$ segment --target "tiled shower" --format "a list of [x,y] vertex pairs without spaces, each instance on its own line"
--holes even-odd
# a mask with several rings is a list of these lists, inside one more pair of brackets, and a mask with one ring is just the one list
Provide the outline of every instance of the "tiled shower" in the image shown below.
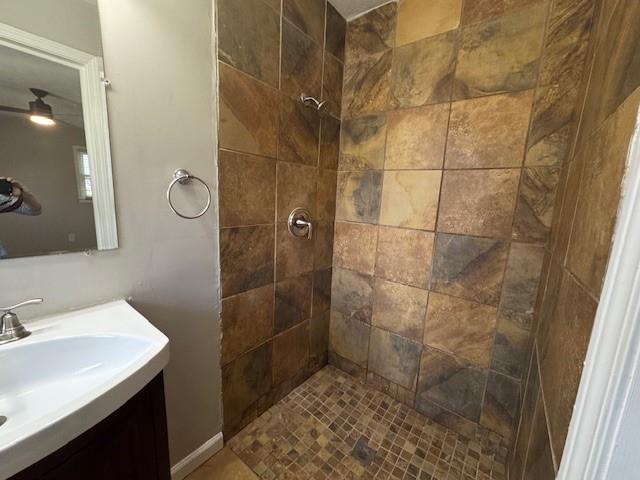
[[[228,440],[328,363],[462,437],[509,448],[510,478],[553,479],[559,464],[608,255],[628,141],[639,101],[638,28],[632,21],[637,6],[613,0],[405,0],[387,3],[348,22],[325,0],[218,0],[219,157],[224,437]],[[290,236],[285,222],[295,207],[308,208],[315,224],[311,241]],[[328,102],[322,113],[300,103],[301,93]]]

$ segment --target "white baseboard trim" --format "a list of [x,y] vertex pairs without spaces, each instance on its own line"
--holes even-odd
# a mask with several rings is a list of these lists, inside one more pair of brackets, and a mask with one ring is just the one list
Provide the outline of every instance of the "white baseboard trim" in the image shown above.
[[223,436],[222,432],[220,432],[214,436],[184,458],[171,468],[171,476],[172,480],[183,480],[184,478],[195,470],[207,460],[223,448]]

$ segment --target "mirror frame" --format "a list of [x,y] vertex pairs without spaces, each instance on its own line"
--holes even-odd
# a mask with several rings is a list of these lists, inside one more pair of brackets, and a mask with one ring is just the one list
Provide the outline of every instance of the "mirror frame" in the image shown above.
[[103,59],[54,41],[30,33],[0,22],[0,44],[7,47],[76,69],[79,73],[80,81],[84,127],[93,185],[93,207],[98,250],[118,249],[118,241],[108,121],[106,94],[107,83],[104,76]]

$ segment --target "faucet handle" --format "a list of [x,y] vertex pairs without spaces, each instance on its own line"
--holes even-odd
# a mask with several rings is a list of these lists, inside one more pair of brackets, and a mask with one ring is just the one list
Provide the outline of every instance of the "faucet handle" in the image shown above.
[[21,307],[30,305],[43,303],[43,298],[35,298],[33,299],[27,300],[14,305],[9,307],[0,307],[0,311],[6,312],[10,312],[13,310]]

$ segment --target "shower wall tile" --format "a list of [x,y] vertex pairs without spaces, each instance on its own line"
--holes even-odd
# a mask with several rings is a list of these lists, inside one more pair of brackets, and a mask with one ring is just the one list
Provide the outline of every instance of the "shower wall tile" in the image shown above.
[[454,90],[454,98],[461,99],[532,88],[535,84],[543,36],[547,6],[544,1],[493,20],[465,27],[462,30]]
[[379,279],[375,279],[375,288],[373,298],[373,306],[372,325],[385,330],[390,331],[417,342],[421,342],[423,334],[425,314],[429,297],[429,293],[425,290]]
[[383,172],[379,171],[371,171],[349,172],[338,172],[336,216],[336,220],[343,220],[370,223],[377,223],[380,211]]
[[419,106],[449,101],[451,97],[451,89],[455,64],[458,35],[456,31],[453,31],[432,37],[395,49],[394,56],[392,93],[394,105],[402,108]]
[[397,18],[396,39],[396,46],[401,46],[428,37],[456,29],[459,26],[463,0],[441,0],[431,1],[428,10],[422,0],[404,0],[399,3]]
[[323,45],[325,18],[326,0],[282,0],[283,16],[315,41],[319,45]]
[[327,2],[326,23],[326,36],[325,45],[326,51],[330,53],[340,60],[344,62],[344,55],[346,31],[347,25],[345,20],[330,2]]
[[257,226],[230,228],[224,228],[220,230],[220,246],[221,278],[222,298],[266,285],[273,282],[274,266],[273,252],[274,246],[274,228],[271,224],[266,226]]
[[463,298],[484,304],[498,306],[508,252],[508,243],[493,239],[441,234],[437,234],[436,239],[431,287],[433,291]]
[[219,190],[218,189],[220,223],[221,227],[273,223],[275,216],[275,161],[271,159],[220,150],[218,160]]
[[525,158],[525,165],[534,167],[537,166],[559,166],[567,156],[569,147],[569,139],[571,131],[571,124],[568,124],[553,132],[546,136],[539,141],[534,143],[529,142]]
[[464,7],[462,13],[462,24],[467,25],[478,22],[501,16],[512,11],[540,1],[541,0],[475,0],[470,2],[464,2]]
[[481,168],[518,167],[522,165],[532,104],[533,90],[523,92],[491,96],[456,102],[452,104],[445,164],[445,168]]
[[373,274],[376,257],[376,248],[378,237],[378,227],[373,225],[350,223],[336,222],[335,226],[334,247],[334,266],[340,267],[365,273]]
[[382,202],[379,220],[379,224],[426,230],[435,230],[442,173],[438,171],[417,171],[407,170],[405,171],[385,171],[382,192]]
[[429,284],[431,269],[434,234],[430,232],[387,227],[379,227],[375,268],[375,276],[388,280],[425,289]]
[[442,169],[447,133],[447,127],[450,108],[448,104],[440,104],[415,109],[394,111],[387,114],[388,124],[387,128],[386,151],[384,162],[384,168],[399,170]]
[[516,202],[520,173],[520,169],[493,169],[489,170],[445,171],[443,179],[438,226],[438,230],[444,232],[503,238],[511,237],[512,220]]
[[420,366],[420,374],[417,386],[416,404],[420,404],[425,401],[433,403],[449,411],[460,415],[466,419],[477,423],[480,419],[482,399],[488,374],[483,370],[472,367],[467,363],[454,357],[427,347],[423,351]]
[[347,60],[344,73],[343,100],[343,116],[347,118],[375,112],[385,111],[389,107],[392,58],[392,50],[388,48],[385,52],[360,57],[356,60]]
[[480,421],[481,425],[499,434],[504,438],[508,440],[512,440],[515,418],[518,410],[519,400],[519,383],[518,381],[494,372],[489,372]]
[[223,299],[222,304],[222,343],[221,364],[225,365],[246,352],[271,338],[273,334],[274,288],[272,284]]
[[316,193],[318,173],[315,167],[283,162],[277,162],[277,220],[281,222],[286,222],[290,213],[295,208],[300,207],[308,209],[314,219],[316,215],[316,205],[317,197]]
[[319,167],[322,169],[327,169],[336,170],[338,167],[340,152],[340,139],[341,121],[331,116],[324,116],[321,120],[320,149],[319,160]]
[[385,161],[385,145],[387,133],[387,121],[385,115],[371,115],[342,121],[342,130],[340,138],[340,170],[353,170],[382,169]]
[[222,396],[225,419],[223,429],[225,437],[229,438],[258,416],[258,400],[271,389],[272,349],[271,342],[268,342],[245,354],[222,368]]
[[331,309],[333,315],[352,320],[356,320],[363,323],[370,324],[372,320],[374,289],[373,277],[360,273],[338,268],[333,269],[334,274],[332,284]]
[[305,376],[309,358],[309,322],[306,321],[298,325],[273,338],[273,381],[276,385],[288,380]]
[[544,248],[539,246],[512,242],[506,270],[500,303],[500,309],[524,314],[528,318],[532,317],[535,304],[544,254]]
[[283,93],[297,99],[303,93],[320,99],[322,80],[322,48],[285,19],[282,24],[282,40],[281,83],[280,88]]
[[496,332],[496,322],[497,308],[453,297],[431,292],[425,322],[423,344],[461,358],[479,367],[488,368],[491,360],[494,339]]
[[509,376],[515,379],[522,378],[526,364],[526,355],[529,344],[530,336],[530,332],[519,323],[506,316],[499,313],[497,330],[495,338],[495,343],[491,365],[492,370]]
[[317,199],[316,218],[319,220],[331,221],[335,218],[336,208],[337,175],[335,171],[327,170],[319,170],[317,180]]
[[223,63],[219,63],[219,95],[220,99],[219,114],[219,146],[223,148],[275,158],[277,153],[278,127],[278,95],[277,91],[258,81]]
[[555,202],[555,197],[560,175],[560,168],[553,167],[546,167],[525,168],[522,172],[521,182],[514,220],[512,236],[514,240],[546,244],[551,227]]
[[335,315],[333,310],[331,314],[330,333],[330,356],[332,352],[360,367],[366,367],[368,360],[369,340],[371,328],[370,326],[357,320],[344,317],[341,315]]
[[346,37],[346,61],[348,63],[364,55],[378,54],[394,46],[395,28],[396,23],[397,5],[391,2],[385,5],[355,19],[348,23]]
[[326,55],[324,61],[323,88],[322,100],[327,102],[327,110],[334,116],[339,117],[341,113],[342,94],[343,74],[344,68],[343,64],[331,55]]
[[218,21],[218,58],[223,61],[277,88],[279,75],[280,27],[279,14],[260,0],[221,0],[217,3]]
[[334,225],[333,221],[317,221],[313,235],[315,236],[314,243],[314,260],[316,269],[328,268],[332,266],[333,258],[333,253]]
[[278,160],[303,164],[317,167],[320,130],[320,118],[316,111],[302,105],[299,101],[282,95],[280,99],[280,121],[278,151]]
[[532,428],[523,480],[554,479],[556,475],[552,453],[549,438],[549,434],[545,420],[544,405],[541,392],[539,393],[535,411],[535,415]]
[[295,277],[312,271],[314,266],[314,241],[306,238],[294,237],[288,231],[286,223],[280,223],[276,225],[276,250],[275,254],[276,262],[276,279],[281,280],[288,278]]
[[308,274],[281,281],[275,284],[275,309],[274,334],[282,332],[311,317],[312,289],[312,274]]
[[478,428],[476,423],[467,419],[444,408],[427,399],[425,395],[416,395],[415,406],[416,410],[441,425],[468,438],[475,438]]
[[312,372],[318,371],[326,365],[328,361],[328,352],[329,338],[330,318],[328,311],[313,317],[309,323],[309,367]]
[[376,328],[372,328],[371,333],[369,357],[369,370],[409,390],[415,390],[422,348],[421,344],[409,340],[404,337]]
[[331,306],[332,274],[332,268],[328,268],[323,270],[316,270],[313,274],[313,294],[311,314],[314,318],[329,310]]
[[415,395],[415,392],[407,389],[371,371],[368,371],[366,378],[366,383],[373,388],[386,394],[398,401],[411,408],[413,408]]

